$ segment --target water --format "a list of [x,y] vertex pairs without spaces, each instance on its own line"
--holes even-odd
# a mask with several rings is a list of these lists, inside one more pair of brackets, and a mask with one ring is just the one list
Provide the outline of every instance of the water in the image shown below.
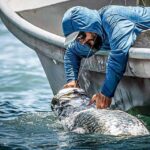
[[[119,137],[107,136],[96,134],[77,134],[69,132],[65,132],[60,124],[51,111],[50,106],[50,101],[53,95],[52,92],[40,63],[34,51],[27,47],[18,40],[6,29],[4,25],[0,21],[0,150],[12,150],[10,149],[19,150],[21,149],[26,150],[32,150],[63,149],[65,150],[70,149],[77,149],[75,150],[83,149],[87,150],[106,149],[150,149],[150,136],[136,137],[131,138],[125,137]],[[148,129],[150,126],[150,118],[145,116],[138,115],[140,119],[143,119],[147,125]]]

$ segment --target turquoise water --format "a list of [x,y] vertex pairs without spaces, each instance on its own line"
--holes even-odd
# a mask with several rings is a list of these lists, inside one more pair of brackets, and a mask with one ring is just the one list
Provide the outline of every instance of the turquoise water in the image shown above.
[[[12,150],[10,149],[19,150],[28,150],[33,149],[37,150],[58,149],[75,149],[77,150],[82,149],[86,150],[109,149],[150,149],[150,136],[136,137],[131,138],[123,137],[119,137],[107,136],[96,134],[77,134],[69,132],[65,132],[60,124],[51,111],[50,106],[50,101],[53,95],[41,65],[34,51],[24,45],[9,32],[4,25],[0,21],[0,150]],[[148,128],[150,120],[149,117],[143,117]]]

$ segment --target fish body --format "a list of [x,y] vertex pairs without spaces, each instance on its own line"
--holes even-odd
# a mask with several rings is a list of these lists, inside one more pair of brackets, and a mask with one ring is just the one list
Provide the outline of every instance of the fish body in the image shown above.
[[149,132],[142,122],[135,117],[125,112],[120,110],[102,109],[97,109],[92,105],[88,106],[90,99],[87,95],[83,89],[77,88],[67,88],[59,91],[53,98],[51,103],[51,107],[54,112],[59,119],[66,130],[75,132],[80,133],[98,133],[108,135],[113,135],[118,136],[122,135],[127,136],[132,136],[145,135],[149,134]]

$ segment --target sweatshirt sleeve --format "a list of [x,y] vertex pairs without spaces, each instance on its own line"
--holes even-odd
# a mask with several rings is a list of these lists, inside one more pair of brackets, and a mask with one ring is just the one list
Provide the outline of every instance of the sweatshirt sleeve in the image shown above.
[[75,46],[72,44],[71,44],[67,47],[64,57],[64,64],[65,74],[67,82],[69,82],[73,80],[77,80],[78,79],[78,75],[81,59],[81,57],[76,53]]
[[70,43],[67,48],[64,56],[64,64],[65,74],[67,82],[69,82],[73,80],[77,80],[78,79],[78,75],[80,66],[81,59],[83,58],[87,58],[93,55],[94,54],[91,50],[87,45],[83,45],[78,42],[75,41],[75,42]]
[[118,15],[116,15],[114,16],[108,17],[106,21],[105,22],[105,29],[107,34],[109,38],[110,46],[111,50],[109,55],[106,67],[106,74],[105,79],[103,85],[100,90],[101,93],[108,97],[113,97],[118,84],[122,77],[126,69],[126,67],[128,59],[128,52],[131,46],[135,40],[136,39],[136,35],[134,31],[135,30],[135,26],[134,23]]

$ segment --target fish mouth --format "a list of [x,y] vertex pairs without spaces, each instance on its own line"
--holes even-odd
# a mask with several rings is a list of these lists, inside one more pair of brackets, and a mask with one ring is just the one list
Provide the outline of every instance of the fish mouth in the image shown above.
[[65,89],[61,89],[52,99],[51,104],[51,110],[53,111],[57,111],[55,110],[66,108],[68,106],[76,107],[76,108],[81,106],[82,105],[86,102],[86,104],[88,100],[89,102],[89,99],[86,93],[83,89],[79,88],[63,88]]

